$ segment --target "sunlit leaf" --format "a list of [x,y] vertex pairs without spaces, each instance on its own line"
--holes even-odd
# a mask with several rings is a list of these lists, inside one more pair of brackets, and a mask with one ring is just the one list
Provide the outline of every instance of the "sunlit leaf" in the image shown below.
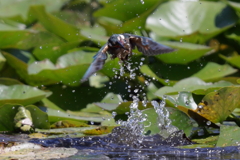
[[216,123],[219,122],[221,123],[222,122],[231,114],[234,109],[240,107],[240,98],[239,100],[240,92],[240,87],[236,87],[225,87],[215,92],[211,92],[206,95],[198,106],[198,108],[194,111],[196,112],[200,115],[204,117],[212,122]]
[[[216,35],[222,32],[237,21],[237,17],[233,10],[229,7],[226,7],[225,3],[215,2],[210,2],[206,1],[198,2],[186,1],[183,3],[179,1],[170,1],[166,3],[161,5],[160,5],[156,11],[152,15],[148,17],[147,22],[147,27],[160,36],[172,38],[179,41],[180,40],[184,42],[203,43],[207,40]],[[199,21],[196,24],[196,19]]]
[[44,77],[51,80],[61,82],[65,84],[75,86],[79,84],[81,79],[85,73],[88,67],[86,64],[87,63],[92,61],[92,56],[95,54],[87,53],[82,51],[78,51],[78,52],[69,53],[60,57],[57,61],[55,66],[51,61],[48,60],[40,61],[32,64],[28,66],[28,74],[30,75],[34,75],[40,77]]
[[237,67],[240,68],[240,55],[235,55],[231,57],[227,57],[223,55],[220,55],[221,58],[225,60],[232,65]]
[[218,63],[209,62],[203,69],[196,73],[191,76],[193,77],[197,77],[205,81],[209,81],[226,76],[234,73],[238,71],[227,64],[223,65],[216,64]]
[[25,0],[21,1],[15,0],[3,0],[0,7],[0,17],[6,17],[10,18],[15,19],[18,21],[24,21],[22,22],[30,21],[32,19],[31,15],[28,15],[30,6],[37,5],[45,5],[46,7],[47,12],[51,12],[59,10],[63,5],[63,4],[67,2],[69,0],[57,0],[53,2],[54,1],[42,0],[33,0],[35,1],[29,0]]
[[0,85],[0,106],[6,104],[18,104],[25,105],[32,104],[41,100],[42,99],[51,95],[51,92],[47,92],[40,90],[35,87],[33,87],[25,85],[12,85],[10,86]]
[[[127,1],[121,0],[117,0],[119,1],[114,1],[105,5],[105,7],[95,12],[94,15],[95,17],[107,17],[107,19],[105,18],[104,21],[97,21],[106,28],[109,34],[110,29],[116,33],[120,33],[124,31],[126,31],[144,29],[146,19],[151,13],[162,1],[146,1],[143,5],[140,1],[136,0]],[[112,24],[115,24],[111,21],[115,21],[113,20],[120,22],[118,26]],[[124,8],[124,12],[122,12],[122,8]]]
[[190,77],[182,80],[178,82],[172,87],[166,86],[159,89],[155,94],[160,97],[166,94],[176,94],[181,91],[193,92],[194,93],[200,95],[204,95],[208,93],[213,91],[222,87],[231,86],[232,84],[233,83],[222,81],[214,83],[207,83],[198,78],[194,77]]
[[206,46],[194,44],[181,42],[160,42],[163,44],[173,48],[177,50],[171,53],[163,54],[162,54],[155,56],[165,63],[172,64],[186,64],[201,57],[207,53],[208,52],[212,50],[212,48]]

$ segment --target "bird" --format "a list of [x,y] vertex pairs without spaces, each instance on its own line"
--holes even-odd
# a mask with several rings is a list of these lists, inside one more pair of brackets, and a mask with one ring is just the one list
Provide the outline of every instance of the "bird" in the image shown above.
[[111,59],[118,58],[123,62],[127,60],[128,60],[128,58],[132,56],[132,50],[136,48],[145,55],[147,56],[151,56],[175,51],[175,49],[169,47],[156,42],[151,39],[151,38],[140,36],[135,35],[127,33],[122,33],[124,34],[114,34],[109,38],[107,43],[104,45],[102,47],[93,58],[94,59],[90,66],[84,75],[80,82],[84,82],[88,80],[88,78],[99,70],[102,69],[104,64],[108,57],[107,53],[108,54],[111,55]]

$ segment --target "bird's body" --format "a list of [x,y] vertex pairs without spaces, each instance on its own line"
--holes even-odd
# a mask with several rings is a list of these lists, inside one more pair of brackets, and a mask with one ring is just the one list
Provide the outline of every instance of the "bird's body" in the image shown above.
[[132,56],[132,51],[135,47],[146,56],[150,56],[165,53],[173,52],[175,50],[169,47],[161,44],[160,44],[147,37],[138,36],[126,33],[122,34],[115,34],[110,37],[108,41],[99,51],[93,58],[94,58],[94,60],[83,77],[81,81],[82,82],[86,81],[90,76],[102,68],[107,58],[107,53],[110,54],[112,59],[117,58],[117,57],[122,61],[128,60],[129,57]]

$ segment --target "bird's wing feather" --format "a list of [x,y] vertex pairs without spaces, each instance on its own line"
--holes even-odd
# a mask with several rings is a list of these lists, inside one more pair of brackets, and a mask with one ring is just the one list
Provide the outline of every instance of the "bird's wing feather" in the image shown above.
[[145,55],[149,56],[156,55],[160,54],[167,53],[175,51],[175,49],[169,47],[158,43],[152,40],[151,38],[139,36],[128,34],[130,37],[130,42],[133,49],[136,45],[138,50],[138,51],[142,52]]
[[93,58],[94,58],[94,59],[90,66],[81,80],[81,82],[87,81],[87,80],[91,75],[95,73],[99,70],[102,69],[103,66],[107,58],[107,53],[106,53],[108,49],[108,45],[106,43],[98,52]]

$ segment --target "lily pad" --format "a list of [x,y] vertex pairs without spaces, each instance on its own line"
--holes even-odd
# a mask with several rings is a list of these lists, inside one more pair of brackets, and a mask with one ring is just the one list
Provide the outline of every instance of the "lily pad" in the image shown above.
[[235,108],[239,108],[240,106],[240,98],[239,100],[240,92],[240,87],[235,86],[233,87],[225,87],[215,92],[211,92],[206,95],[198,106],[198,107],[195,111],[195,112],[209,120],[214,123],[220,122],[221,123],[232,113]]
[[[200,2],[186,1],[183,3],[179,1],[170,1],[166,3],[161,5],[160,5],[156,11],[152,15],[148,17],[147,22],[147,27],[160,36],[169,37],[176,40],[180,40],[184,42],[203,43],[212,37],[222,32],[229,27],[237,22],[238,18],[232,9],[223,4],[225,3],[204,1]],[[198,19],[198,23],[196,23],[196,19]],[[232,18],[227,19],[229,16]]]
[[227,64],[223,65],[219,65],[219,64],[213,62],[209,62],[203,69],[196,73],[191,76],[193,77],[197,77],[205,81],[210,81],[226,76],[237,72],[238,71]]
[[83,40],[86,38],[82,36],[81,37],[80,31],[79,29],[72,25],[67,23],[56,17],[46,12],[45,7],[43,6],[32,6],[31,9],[31,11],[37,18],[46,29],[51,32],[68,41],[74,41]]
[[[94,15],[98,20],[99,24],[103,25],[106,29],[109,33],[109,31],[113,31],[116,33],[120,33],[125,31],[138,30],[144,29],[145,25],[146,18],[153,12],[162,1],[147,1],[143,4],[138,0],[125,1],[123,0],[119,0],[117,1],[112,1],[111,3],[105,4],[104,8],[101,9],[95,12]],[[124,6],[124,12],[121,11]],[[119,23],[117,26],[115,21]],[[101,19],[105,17],[104,21]],[[110,23],[111,25],[108,24]]]
[[207,53],[208,52],[212,50],[213,49],[207,46],[200,45],[183,42],[159,42],[161,43],[168,46],[173,48],[177,50],[171,53],[163,54],[162,54],[155,56],[165,63],[172,64],[186,64],[201,57]]
[[7,17],[13,19],[14,19],[17,21],[27,22],[27,20],[29,24],[30,19],[32,19],[31,15],[28,15],[29,11],[29,8],[34,5],[45,5],[48,12],[52,12],[57,11],[69,0],[57,0],[53,2],[52,1],[44,0],[33,0],[35,1],[27,0],[20,1],[16,0],[3,0],[0,7],[0,17]]
[[225,60],[232,65],[237,67],[240,68],[240,55],[234,55],[230,57],[226,57],[226,56],[220,54],[220,57]]
[[40,60],[48,59],[54,63],[56,62],[59,57],[67,53],[67,51],[73,48],[78,46],[79,44],[78,40],[77,42],[71,42],[60,44],[49,44],[49,43],[35,48],[33,52],[34,55]]
[[69,53],[60,57],[57,61],[56,65],[54,65],[51,61],[47,60],[37,62],[32,64],[28,66],[28,71],[29,75],[34,75],[38,77],[44,77],[47,79],[52,79],[50,80],[61,82],[65,84],[74,86],[79,85],[80,82],[79,82],[85,73],[88,67],[86,64],[87,63],[92,61],[92,56],[95,54],[87,53],[82,51],[78,51],[78,52]]
[[26,105],[35,103],[46,97],[50,96],[51,94],[51,92],[47,92],[40,90],[35,87],[33,87],[25,85],[12,85],[10,86],[0,85],[0,92],[1,96],[0,97],[0,106],[6,104],[17,104]]
[[214,83],[207,83],[196,77],[191,77],[182,80],[178,82],[172,87],[166,86],[159,89],[155,94],[160,97],[167,94],[176,94],[181,91],[184,91],[191,92],[198,95],[204,95],[206,94],[222,87],[231,86],[232,84],[232,83],[224,81],[222,81]]
[[240,128],[237,126],[231,126],[221,125],[220,128],[220,135],[217,142],[216,146],[219,147],[235,146],[239,146],[240,140],[239,141]]

